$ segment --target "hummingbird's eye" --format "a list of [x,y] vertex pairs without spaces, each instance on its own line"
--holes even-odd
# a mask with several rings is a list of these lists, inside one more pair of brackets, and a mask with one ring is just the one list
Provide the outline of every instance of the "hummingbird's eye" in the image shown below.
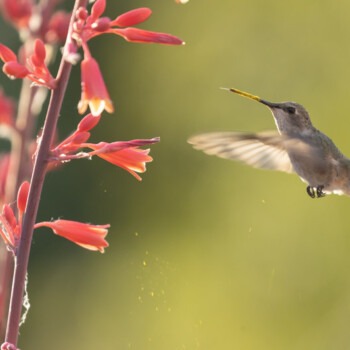
[[294,107],[290,106],[288,108],[287,106],[285,110],[290,114],[295,114],[296,110]]

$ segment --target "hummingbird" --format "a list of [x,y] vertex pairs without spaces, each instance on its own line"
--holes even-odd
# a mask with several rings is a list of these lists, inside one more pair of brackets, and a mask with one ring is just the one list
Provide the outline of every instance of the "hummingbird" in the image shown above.
[[278,131],[268,131],[255,133],[239,132],[216,132],[201,134],[191,137],[188,141],[196,149],[200,150],[209,155],[215,155],[222,158],[241,161],[255,168],[274,170],[290,173],[296,173],[303,182],[307,183],[306,192],[312,198],[321,198],[327,194],[350,195],[350,160],[340,151],[329,137],[314,127],[307,111],[302,105],[292,102],[273,103],[251,94],[234,88],[224,89],[256,101],[268,107],[272,113]]

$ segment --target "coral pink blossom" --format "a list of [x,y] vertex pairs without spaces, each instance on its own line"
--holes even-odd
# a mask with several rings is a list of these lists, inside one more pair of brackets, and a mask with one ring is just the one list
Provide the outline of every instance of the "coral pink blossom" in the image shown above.
[[8,174],[10,162],[10,154],[6,154],[0,154],[0,203],[4,203],[5,197],[6,185]]
[[4,63],[3,72],[11,78],[18,78],[22,79],[24,78],[28,78],[33,81],[34,84],[52,89],[56,87],[56,82],[45,63],[46,51],[44,43],[40,39],[36,39],[34,43],[34,49],[32,54],[28,55],[27,62],[26,66],[19,63],[17,57],[12,50],[4,45],[0,44],[0,58]]
[[119,150],[113,152],[109,151],[105,152],[98,152],[98,148],[99,144],[95,145],[90,143],[90,147],[96,151],[89,154],[96,155],[105,160],[127,171],[134,176],[137,180],[141,181],[143,179],[136,173],[144,173],[146,170],[146,163],[151,161],[154,159],[148,155],[151,149],[141,149],[133,147]]
[[106,234],[107,236],[109,225],[95,225],[73,221],[67,220],[62,220],[60,219],[55,221],[49,222],[41,222],[36,224],[34,228],[44,227],[48,227],[52,229],[54,233],[69,240],[70,240],[80,246],[89,250],[96,251],[104,252],[104,248],[108,247],[108,243],[105,239]]
[[137,43],[155,43],[167,45],[179,45],[184,44],[182,40],[174,36],[164,33],[150,31],[137,28],[129,27],[127,28],[111,28],[108,32],[118,35],[122,37],[127,41]]
[[[90,158],[93,156],[97,156],[109,162],[126,170],[139,180],[142,178],[136,173],[142,173],[146,171],[146,163],[153,161],[152,157],[148,155],[150,150],[148,149],[144,150],[138,148],[140,147],[156,143],[160,141],[159,137],[155,137],[150,139],[137,139],[126,141],[117,141],[109,143],[108,142],[90,143],[87,142],[90,136],[90,130],[96,126],[100,120],[100,116],[95,117],[90,113],[81,120],[73,134],[68,137],[51,150],[50,162],[65,162],[74,159]],[[87,148],[93,151],[81,151]]]
[[12,61],[17,61],[17,57],[15,53],[10,49],[6,46],[2,44],[0,44],[0,59],[4,62],[6,63]]
[[106,4],[106,0],[97,0],[92,7],[90,16],[83,8],[77,15],[77,21],[75,24],[74,38],[79,42],[86,43],[92,38],[101,34],[110,33],[121,36],[127,41],[139,43],[154,43],[172,45],[180,45],[185,43],[182,40],[175,36],[169,34],[149,31],[131,27],[147,20],[150,16],[152,12],[149,8],[138,8],[127,12],[117,17],[113,20],[107,17],[101,17],[105,9]]
[[17,219],[11,206],[7,204],[3,205],[2,213],[0,215],[0,235],[3,239],[8,248],[13,250],[17,248],[19,242],[21,231],[21,225],[22,219],[25,209],[28,195],[29,187],[29,183],[26,181],[21,184],[21,185],[18,191],[17,199],[18,219]]
[[[72,241],[80,246],[89,250],[104,252],[104,248],[108,247],[108,243],[105,239],[110,225],[95,225],[67,220],[57,220],[50,222],[41,222],[34,225],[34,228],[47,227],[51,228],[54,233],[67,239]],[[0,235],[9,249],[15,254],[19,243],[21,235],[22,218],[26,208],[28,195],[30,186],[29,182],[24,181],[21,185],[18,191],[17,198],[17,204],[18,220],[10,205],[5,204],[0,215]]]
[[100,116],[93,116],[92,114],[88,114],[81,120],[73,134],[69,136],[54,148],[51,151],[52,155],[58,157],[58,158],[62,155],[66,155],[76,151],[80,148],[82,143],[87,142],[90,136],[90,130],[96,126],[100,120]]
[[15,0],[17,1],[9,0],[2,0],[1,5],[5,18],[16,26],[20,28],[27,28],[29,24],[30,17],[31,17],[34,5],[32,0]]
[[56,11],[50,19],[48,26],[48,29],[45,36],[46,40],[51,43],[58,43],[56,42],[62,43],[66,40],[68,31],[69,23],[71,15],[70,14],[63,11]]
[[3,124],[14,125],[14,119],[15,105],[13,100],[8,97],[4,95],[3,91],[0,88],[0,124]]
[[81,76],[82,92],[81,99],[78,105],[78,110],[81,115],[86,111],[88,105],[90,108],[91,114],[94,116],[98,116],[105,110],[110,113],[113,113],[114,109],[113,105],[106,87],[98,64],[96,60],[91,57],[86,57],[81,63]]
[[127,27],[131,26],[136,25],[145,21],[151,16],[152,12],[149,8],[139,8],[132,10],[125,13],[119,16],[114,20],[110,22],[110,26]]
[[0,235],[9,249],[14,250],[17,246],[19,241],[20,235],[20,227],[18,223],[15,215],[11,207],[7,204],[5,204],[0,215]]
[[27,201],[30,186],[29,182],[25,181],[21,184],[21,185],[18,191],[17,198],[17,206],[19,215],[21,218],[24,212],[25,212]]

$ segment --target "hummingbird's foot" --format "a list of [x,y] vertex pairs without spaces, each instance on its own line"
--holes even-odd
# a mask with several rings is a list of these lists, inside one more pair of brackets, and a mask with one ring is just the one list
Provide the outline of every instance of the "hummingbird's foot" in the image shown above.
[[307,186],[306,190],[308,195],[312,198],[315,198],[315,191],[313,187],[309,186]]
[[317,198],[320,198],[325,196],[326,195],[323,191],[324,187],[323,185],[318,185],[320,186],[317,186],[316,190]]
[[307,186],[306,190],[308,195],[312,198],[316,198],[314,197],[320,198],[325,196],[325,193],[323,192],[324,186],[322,185],[320,185],[316,187]]

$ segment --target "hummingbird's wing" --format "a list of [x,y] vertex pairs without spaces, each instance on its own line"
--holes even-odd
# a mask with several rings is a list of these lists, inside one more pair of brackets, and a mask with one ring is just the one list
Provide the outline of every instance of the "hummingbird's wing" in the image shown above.
[[214,155],[223,158],[242,161],[251,166],[258,168],[273,170],[277,170],[289,173],[293,173],[293,167],[286,149],[286,139],[277,132],[272,132],[252,133],[230,132],[219,132],[203,134],[191,137],[188,141],[195,149],[202,150],[205,154]]

